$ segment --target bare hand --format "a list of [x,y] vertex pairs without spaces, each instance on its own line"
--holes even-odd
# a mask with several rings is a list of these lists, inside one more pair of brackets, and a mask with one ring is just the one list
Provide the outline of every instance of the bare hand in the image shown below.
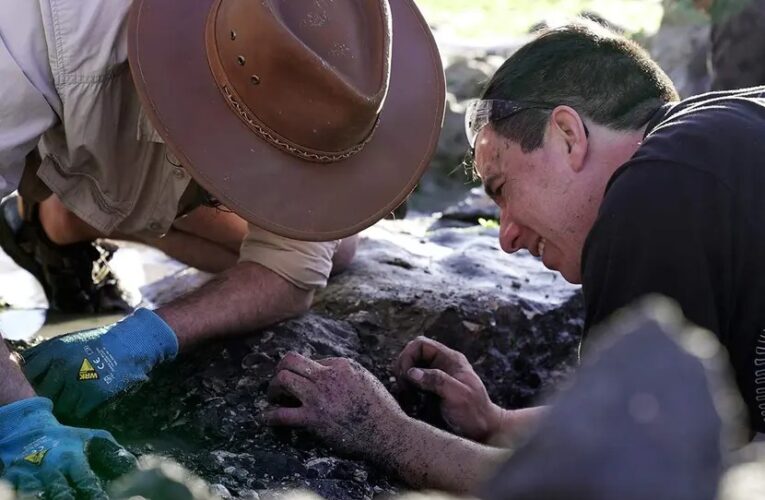
[[[375,377],[356,362],[345,358],[330,358],[314,361],[290,351],[276,367],[276,374],[269,387],[269,400],[278,406],[264,413],[265,421],[270,425],[281,426],[302,427],[312,431],[331,444],[349,453],[368,453],[372,450],[383,452],[395,444],[397,429],[406,416],[391,395]],[[300,406],[278,405],[286,396],[296,399]]]
[[441,412],[444,419],[454,432],[473,440],[484,442],[500,429],[502,418],[505,411],[491,401],[484,385],[464,355],[434,340],[424,337],[419,337],[405,346],[393,366],[393,370],[399,381],[399,386],[413,385],[422,390],[434,393],[441,397]]

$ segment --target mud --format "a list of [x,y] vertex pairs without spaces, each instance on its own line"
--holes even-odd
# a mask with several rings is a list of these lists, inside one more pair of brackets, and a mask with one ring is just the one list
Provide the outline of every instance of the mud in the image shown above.
[[[529,406],[538,395],[554,387],[568,373],[574,361],[582,324],[581,293],[527,254],[507,256],[498,249],[497,230],[480,226],[435,228],[433,218],[384,222],[366,232],[351,270],[333,279],[309,314],[239,339],[207,345],[189,356],[155,370],[151,382],[96,413],[86,424],[108,429],[137,455],[149,453],[171,457],[212,484],[219,494],[236,498],[267,498],[270,492],[296,487],[307,488],[331,499],[360,499],[398,491],[405,487],[397,478],[361,460],[340,457],[305,432],[267,428],[258,417],[267,405],[265,392],[277,361],[290,349],[314,357],[347,356],[359,361],[393,390],[388,365],[406,342],[420,334],[430,336],[465,353],[486,383],[493,400],[509,408]],[[145,298],[156,303],[165,302],[199,284],[205,275],[186,270],[144,289]],[[409,412],[442,427],[434,399],[419,396],[405,398],[401,404]],[[458,216],[460,226],[470,223],[471,218]]]

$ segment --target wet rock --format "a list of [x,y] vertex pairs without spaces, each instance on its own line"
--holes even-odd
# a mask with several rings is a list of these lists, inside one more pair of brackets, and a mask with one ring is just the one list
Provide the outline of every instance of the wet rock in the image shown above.
[[[477,226],[428,230],[435,218],[424,218],[401,221],[385,221],[366,231],[350,270],[332,279],[329,286],[317,294],[311,313],[242,337],[208,345],[154,371],[152,381],[100,411],[88,424],[110,429],[122,443],[138,454],[150,452],[173,457],[194,473],[239,499],[252,490],[261,496],[298,487],[315,491],[331,499],[369,498],[398,491],[402,485],[397,478],[365,462],[339,457],[310,435],[299,430],[273,429],[261,424],[260,414],[268,405],[265,394],[276,364],[289,349],[312,357],[347,356],[358,360],[393,390],[389,364],[406,343],[418,335],[426,334],[466,353],[486,382],[490,393],[497,403],[510,407],[523,407],[564,379],[575,362],[582,321],[582,303],[578,287],[570,286],[526,252],[510,256],[499,250],[497,229]],[[409,413],[441,426],[437,400],[411,394],[400,402]],[[142,290],[148,300],[168,300],[188,291],[189,272],[176,283],[169,279]]]
[[593,334],[597,338],[590,342],[585,360],[569,387],[553,400],[549,413],[525,443],[518,447],[485,488],[482,497],[487,499],[548,500],[575,498],[599,499],[714,500],[724,467],[723,451],[742,444],[744,407],[733,382],[724,351],[712,334],[685,323],[678,308],[665,300],[651,299],[639,305],[632,311],[618,314],[610,323]]

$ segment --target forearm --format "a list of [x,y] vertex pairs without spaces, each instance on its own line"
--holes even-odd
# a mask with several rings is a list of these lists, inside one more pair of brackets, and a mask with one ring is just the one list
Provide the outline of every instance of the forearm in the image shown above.
[[394,442],[389,446],[376,447],[378,455],[374,458],[381,464],[398,473],[409,485],[420,488],[431,488],[458,493],[473,492],[491,472],[507,457],[509,451],[480,444],[443,431],[407,416],[406,420],[391,430],[390,439]]
[[11,354],[2,338],[0,338],[0,406],[5,405],[23,399],[29,398],[35,396],[34,391],[15,361],[11,359]]
[[160,308],[156,312],[176,333],[181,351],[200,342],[236,333],[246,333],[302,313],[308,309],[314,293],[300,289],[266,268],[255,263],[241,262],[232,268],[219,274],[197,290]]

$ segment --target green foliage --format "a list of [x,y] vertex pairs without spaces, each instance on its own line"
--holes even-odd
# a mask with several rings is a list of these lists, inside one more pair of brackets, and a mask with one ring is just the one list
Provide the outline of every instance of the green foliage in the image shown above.
[[479,218],[478,221],[481,226],[485,228],[495,229],[499,229],[500,225],[498,220],[494,219]]
[[658,28],[663,11],[661,0],[537,0],[533,2],[517,0],[416,0],[428,21],[442,30],[463,38],[486,41],[499,40],[518,36],[528,32],[529,28],[542,21],[557,23],[573,17],[584,11],[595,12],[612,22],[624,28],[630,33],[641,32],[655,32]]

